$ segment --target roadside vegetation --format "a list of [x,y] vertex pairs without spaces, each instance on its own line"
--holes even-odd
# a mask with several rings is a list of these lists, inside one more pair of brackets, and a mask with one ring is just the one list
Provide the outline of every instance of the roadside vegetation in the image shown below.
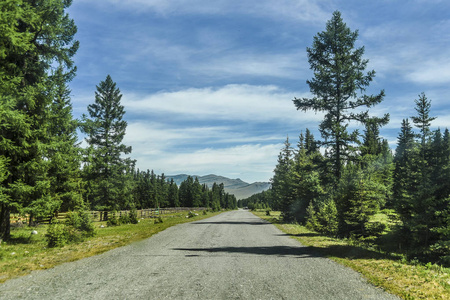
[[347,239],[339,239],[323,235],[304,226],[296,224],[283,222],[280,211],[270,211],[269,215],[266,210],[257,210],[252,212],[257,216],[274,224],[282,231],[293,238],[301,242],[303,245],[311,247],[314,251],[324,256],[353,269],[361,273],[371,283],[405,299],[450,299],[450,269],[431,263],[423,264],[416,260],[410,261],[405,256],[392,253],[387,253],[375,247],[371,247],[357,240]]
[[[388,141],[381,136],[380,128],[389,122],[389,115],[369,114],[369,110],[384,99],[384,91],[374,95],[364,94],[375,75],[374,71],[364,71],[369,60],[363,59],[364,47],[355,47],[359,31],[350,31],[337,10],[326,24],[326,30],[315,35],[312,47],[307,49],[308,59],[315,76],[307,81],[313,98],[293,99],[295,107],[302,111],[322,112],[324,116],[318,127],[322,138],[317,141],[309,129],[301,133],[295,148],[287,137],[273,172],[272,189],[243,200],[238,204],[251,208],[268,208],[281,211],[283,222],[301,224],[312,230],[328,236],[349,240],[365,246],[378,248],[387,253],[395,253],[412,262],[450,267],[450,130],[441,128],[432,130],[431,122],[437,118],[432,115],[431,102],[423,92],[414,100],[415,116],[406,116],[401,123],[395,151],[391,150]],[[364,127],[363,133],[354,128],[358,122]]]
[[[157,218],[139,219],[137,224],[127,224],[115,226],[107,226],[107,222],[95,222],[95,236],[86,237],[83,241],[76,243],[67,242],[64,246],[58,247],[49,247],[47,236],[49,225],[40,225],[36,227],[23,226],[25,227],[12,228],[11,233],[11,239],[7,241],[3,241],[0,246],[0,283],[15,277],[25,275],[34,270],[48,269],[63,263],[73,261],[92,256],[147,238],[169,227],[179,224],[204,219],[218,214],[221,212],[210,212],[204,211],[203,213],[187,212],[161,216]],[[36,230],[35,234],[31,233]]]

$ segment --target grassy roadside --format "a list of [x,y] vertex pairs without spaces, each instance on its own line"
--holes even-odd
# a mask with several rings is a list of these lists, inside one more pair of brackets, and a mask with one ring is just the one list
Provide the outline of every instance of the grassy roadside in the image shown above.
[[[17,228],[12,230],[12,239],[7,242],[2,242],[0,246],[0,283],[12,278],[29,274],[32,270],[48,269],[60,264],[92,256],[147,238],[172,226],[183,223],[204,219],[222,213],[218,212],[212,213],[210,212],[205,215],[201,214],[192,218],[186,218],[187,213],[179,213],[175,215],[163,215],[163,223],[154,224],[154,219],[141,219],[139,223],[135,225],[131,224],[112,227],[106,227],[106,222],[95,222],[97,235],[81,243],[67,245],[61,248],[46,248],[45,234],[47,229],[47,225],[42,225],[36,228]],[[30,234],[32,230],[36,230],[39,234],[35,235]],[[102,224],[105,228],[99,228]]]
[[408,263],[397,256],[392,256],[378,252],[373,249],[367,249],[359,245],[354,245],[346,241],[323,236],[302,226],[294,224],[284,224],[279,221],[279,212],[271,212],[271,216],[266,216],[265,211],[252,212],[257,216],[267,220],[273,223],[281,230],[287,234],[298,240],[304,245],[311,247],[320,254],[355,270],[359,272],[368,279],[369,282],[405,299],[450,299],[450,270],[442,268],[436,265],[424,265]]

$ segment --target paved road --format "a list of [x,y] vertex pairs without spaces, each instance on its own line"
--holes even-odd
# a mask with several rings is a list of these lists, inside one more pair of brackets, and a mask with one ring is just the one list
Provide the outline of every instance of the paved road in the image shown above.
[[0,286],[0,299],[378,299],[398,299],[366,283],[359,274],[328,259],[316,255],[293,239],[285,235],[274,226],[256,217],[249,212],[240,210],[229,212],[204,220],[172,227],[146,240],[113,250],[97,256],[58,266],[52,269],[33,272],[31,275],[8,281]]

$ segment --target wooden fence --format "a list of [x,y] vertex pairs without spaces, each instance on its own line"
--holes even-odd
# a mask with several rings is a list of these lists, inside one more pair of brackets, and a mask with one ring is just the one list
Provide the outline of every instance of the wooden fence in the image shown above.
[[[190,211],[202,211],[208,209],[204,207],[172,207],[170,208],[151,208],[147,209],[137,210],[137,214],[138,218],[155,218],[162,215],[176,214],[178,213]],[[97,211],[90,211],[91,218],[94,222],[105,221],[115,212]],[[68,212],[57,212],[54,216],[50,216],[46,218],[40,218],[36,221],[41,224],[48,224],[52,219],[56,219],[62,221],[66,219]],[[11,224],[22,222],[28,224],[29,222],[29,215],[24,216],[17,214],[10,214],[10,220]],[[120,211],[116,211],[114,216],[119,217],[130,212],[129,210],[124,210]]]

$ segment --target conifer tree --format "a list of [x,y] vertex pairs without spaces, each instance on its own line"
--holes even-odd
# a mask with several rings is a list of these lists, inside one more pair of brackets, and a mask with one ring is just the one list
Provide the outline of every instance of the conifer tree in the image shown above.
[[294,217],[292,206],[294,202],[293,180],[291,170],[293,162],[292,159],[293,151],[290,144],[288,136],[279,155],[278,160],[277,166],[275,167],[274,174],[273,178],[271,179],[274,202],[276,205],[275,209],[279,209],[282,213],[282,217],[287,221],[293,221]]
[[168,191],[168,200],[169,206],[174,207],[179,207],[180,205],[178,193],[178,187],[172,178],[169,184]]
[[427,99],[424,93],[420,93],[419,99],[415,100],[417,115],[412,117],[413,123],[420,131],[420,135],[418,133],[420,154],[416,161],[419,167],[418,174],[419,179],[417,189],[418,190],[414,193],[412,205],[413,209],[410,226],[414,240],[419,246],[428,246],[430,238],[432,225],[434,217],[434,205],[437,200],[435,197],[435,187],[432,176],[433,166],[432,167],[433,155],[431,151],[431,137],[432,133],[430,129],[431,123],[435,118],[430,116],[431,105],[431,101]]
[[317,161],[317,156],[322,156],[318,150],[314,145],[312,136],[308,129],[306,132],[306,138],[304,142],[301,134],[299,148],[292,164],[291,174],[292,178],[292,187],[294,190],[294,203],[292,209],[296,220],[300,223],[304,223],[307,213],[307,209],[313,201],[316,201],[323,196],[324,192],[320,179],[319,171],[319,167],[316,163]]
[[218,184],[214,182],[212,186],[211,193],[211,201],[210,199],[211,206],[214,211],[216,211],[220,210],[221,206],[220,207],[221,190]]
[[[349,165],[344,170],[342,180],[340,181],[339,188],[336,199],[336,203],[339,219],[339,231],[342,236],[366,237],[372,235],[377,235],[381,233],[380,231],[373,232],[369,228],[369,221],[373,215],[379,212],[380,208],[385,204],[386,200],[387,188],[380,179],[380,172],[375,164],[370,164],[363,168],[358,165]],[[385,229],[380,226],[380,230]]]
[[48,130],[50,123],[50,107],[53,100],[51,90],[53,78],[48,75],[52,66],[61,66],[66,74],[75,75],[72,57],[78,49],[78,42],[72,40],[77,28],[65,11],[72,3],[68,0],[41,0],[37,1],[24,0],[20,1],[0,1],[0,8],[0,86],[0,135],[3,139],[0,148],[0,157],[7,157],[8,177],[2,182],[2,188],[8,196],[8,201],[2,203],[0,209],[0,237],[8,239],[10,233],[9,215],[12,210],[34,216],[45,216],[59,209],[60,202],[51,195],[51,181],[48,175],[49,165],[48,150],[52,148],[53,141],[49,136]]
[[123,118],[125,112],[124,108],[120,103],[122,95],[109,74],[104,81],[100,82],[95,93],[95,103],[88,105],[89,119],[85,114],[83,117],[84,121],[83,128],[87,135],[86,139],[89,146],[89,154],[87,164],[89,165],[86,169],[86,179],[92,183],[90,197],[90,201],[94,209],[101,210],[117,210],[127,204],[122,203],[121,194],[121,188],[127,179],[124,175],[130,168],[134,161],[121,157],[122,155],[131,153],[131,147],[123,144],[122,141],[125,135],[127,123]]
[[[201,207],[202,205],[202,187],[199,181],[198,177],[195,177],[192,188],[192,202],[191,207]],[[223,188],[223,183],[222,186]]]
[[68,211],[83,207],[83,201],[82,197],[83,187],[80,171],[81,156],[77,140],[77,135],[76,130],[78,126],[77,121],[73,119],[70,92],[66,83],[70,78],[63,74],[63,70],[60,68],[52,75],[54,86],[53,93],[54,99],[50,107],[51,114],[48,132],[52,143],[48,150],[49,168],[48,173],[51,183],[51,194],[56,200],[61,202],[60,211]]
[[364,124],[370,120],[381,125],[387,123],[390,118],[387,114],[381,118],[369,117],[368,110],[356,112],[365,107],[369,108],[381,102],[384,96],[384,90],[377,95],[358,95],[357,91],[364,92],[375,76],[375,71],[370,71],[364,75],[368,60],[362,58],[364,47],[354,49],[358,35],[358,31],[352,32],[343,21],[339,11],[335,11],[331,20],[327,22],[326,30],[315,35],[312,48],[307,48],[308,60],[315,77],[307,82],[314,97],[310,98],[294,99],[293,101],[297,109],[303,111],[312,110],[326,113],[319,128],[324,140],[321,144],[328,148],[333,163],[335,178],[339,181],[343,164],[350,159],[353,144],[357,142],[358,131],[349,133],[347,129],[350,121],[357,121]]
[[211,192],[209,188],[205,182],[202,186],[202,197],[201,202],[202,200],[202,206],[205,207],[211,207],[211,203],[210,201],[211,197],[210,196]]
[[383,148],[382,142],[379,136],[380,131],[379,130],[379,124],[370,120],[365,124],[365,128],[362,147],[361,148],[361,156],[368,155],[376,156],[382,152]]
[[309,155],[318,153],[319,149],[319,146],[313,135],[308,128],[306,128],[305,135],[305,144],[306,154]]
[[395,167],[393,177],[393,197],[394,205],[403,223],[404,239],[403,243],[409,243],[411,239],[407,239],[410,235],[412,223],[412,216],[414,212],[414,195],[416,194],[419,183],[419,178],[418,174],[419,170],[419,166],[417,161],[419,157],[419,152],[413,131],[408,119],[404,119],[402,122],[401,130],[399,134],[394,160]]
[[427,150],[427,141],[431,133],[430,128],[431,122],[437,118],[429,116],[431,107],[431,100],[428,100],[425,93],[421,93],[418,99],[415,100],[417,116],[413,116],[412,119],[415,126],[419,128],[420,132],[419,136],[421,143],[421,148],[422,158],[425,159],[425,155]]

